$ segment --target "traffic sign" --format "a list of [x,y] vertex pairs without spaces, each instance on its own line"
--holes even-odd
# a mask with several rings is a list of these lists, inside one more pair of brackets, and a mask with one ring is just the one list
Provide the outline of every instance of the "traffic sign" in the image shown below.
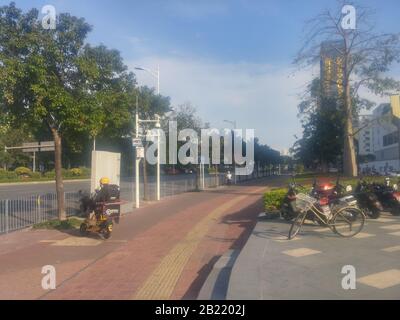
[[43,141],[41,142],[40,143],[40,151],[54,151],[55,149],[55,145],[54,141]]
[[23,147],[22,151],[25,152],[38,152],[39,150],[39,143],[37,142],[33,142],[29,143],[23,143],[22,146]]

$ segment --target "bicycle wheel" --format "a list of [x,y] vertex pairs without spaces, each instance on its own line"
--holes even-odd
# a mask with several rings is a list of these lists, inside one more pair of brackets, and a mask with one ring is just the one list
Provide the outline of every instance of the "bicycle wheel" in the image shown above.
[[295,219],[294,220],[289,231],[288,239],[290,240],[294,238],[298,233],[299,232],[304,221],[306,217],[306,213],[299,213]]
[[353,207],[346,207],[338,209],[334,216],[332,222],[332,227],[334,232],[339,235],[343,237],[352,237],[359,233],[362,229],[364,225],[365,221],[365,216],[363,212],[359,208]]

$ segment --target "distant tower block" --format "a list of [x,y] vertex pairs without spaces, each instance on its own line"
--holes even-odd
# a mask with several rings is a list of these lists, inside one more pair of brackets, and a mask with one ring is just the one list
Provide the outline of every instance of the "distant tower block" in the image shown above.
[[342,96],[344,91],[343,87],[344,73],[344,45],[342,41],[328,41],[321,44],[320,59],[320,72],[321,86],[322,92],[325,97],[338,97]]

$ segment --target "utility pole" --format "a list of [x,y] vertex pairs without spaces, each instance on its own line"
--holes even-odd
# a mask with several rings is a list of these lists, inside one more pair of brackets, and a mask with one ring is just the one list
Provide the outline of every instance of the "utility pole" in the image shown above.
[[157,201],[161,200],[160,199],[160,140],[161,136],[160,129],[160,119],[159,115],[156,115],[156,120],[157,120],[156,124],[157,130]]
[[[135,207],[138,208],[140,207],[139,201],[139,185],[140,187],[139,180],[139,168],[140,158],[138,158],[137,146],[135,149]],[[138,123],[139,125],[138,110],[138,96],[136,96],[136,107],[135,126],[135,137],[139,139],[139,128]]]
[[[6,158],[5,160],[4,158],[4,162],[3,166],[4,170],[7,170]],[[5,145],[4,149],[4,152],[7,153],[7,147]]]
[[36,153],[34,150],[33,155],[33,169],[32,167],[33,170],[31,171],[35,172],[36,170]]
[[[158,202],[160,199],[160,154],[161,156],[160,149],[160,142],[161,138],[160,127],[161,127],[160,120],[160,116],[156,114],[155,116],[155,120],[145,120],[139,119],[138,108],[138,96],[136,102],[136,107],[135,128],[136,134],[135,136],[136,140],[143,136],[139,134],[140,123],[155,123],[155,127],[157,128],[157,135],[154,137],[157,137],[157,171],[156,196]],[[135,164],[136,176],[136,208],[140,207],[139,206],[139,167],[140,157],[138,157],[137,148],[136,146],[136,160]],[[144,157],[143,161],[146,161]],[[147,150],[145,148],[144,152]]]

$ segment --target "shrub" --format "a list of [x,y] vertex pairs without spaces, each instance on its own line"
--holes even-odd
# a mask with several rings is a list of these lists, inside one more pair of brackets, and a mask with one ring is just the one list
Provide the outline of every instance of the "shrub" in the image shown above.
[[[64,178],[79,177],[85,177],[90,176],[90,169],[84,167],[80,167],[78,168],[64,169],[63,167],[62,172],[63,179]],[[55,179],[55,170],[52,170],[45,173],[44,176],[49,179]]]
[[18,178],[17,174],[13,171],[9,171],[2,169],[0,169],[0,180],[11,180],[16,179]]
[[32,175],[32,171],[29,168],[25,167],[18,167],[13,171],[15,172],[17,176],[22,177],[30,177]]
[[264,194],[264,206],[266,211],[272,211],[279,210],[279,209],[284,198],[287,192],[287,189],[275,189],[270,191],[269,191]]
[[42,177],[40,172],[32,172],[30,176],[31,178],[36,179],[40,179]]
[[81,169],[79,168],[71,168],[69,171],[69,175],[72,176],[82,176],[82,172],[83,173]]
[[82,174],[83,175],[81,176],[90,177],[91,173],[91,169],[86,167],[79,167],[80,171],[81,170]]
[[50,179],[54,179],[55,177],[55,171],[53,170],[51,171],[49,171],[44,174],[45,177]]

